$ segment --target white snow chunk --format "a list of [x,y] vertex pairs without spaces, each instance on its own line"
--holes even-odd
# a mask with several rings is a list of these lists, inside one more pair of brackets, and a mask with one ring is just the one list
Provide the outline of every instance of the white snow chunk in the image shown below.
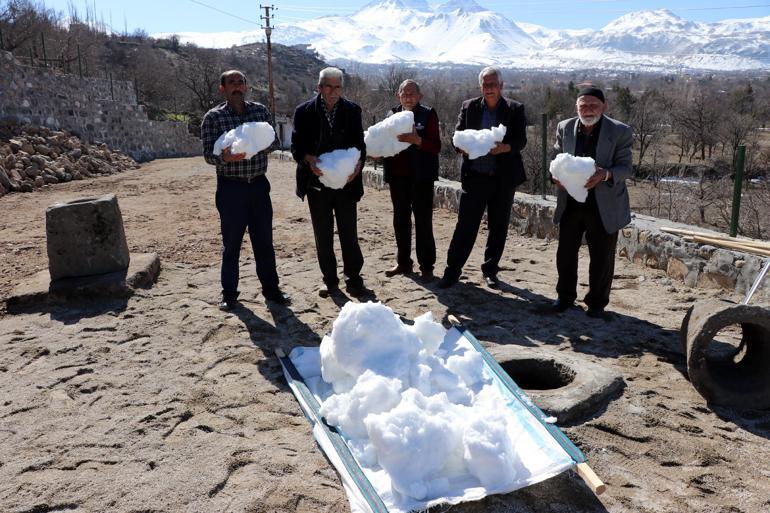
[[333,189],[340,189],[344,187],[348,179],[353,172],[360,157],[360,150],[354,147],[346,149],[339,149],[326,153],[320,155],[317,167],[324,173],[319,178],[322,184]]
[[356,379],[368,369],[382,376],[399,379],[404,382],[408,382],[410,362],[420,352],[421,346],[419,338],[404,325],[391,309],[380,303],[367,302],[365,306],[349,301],[343,306],[338,317],[334,322],[331,335],[323,339],[320,347],[322,372],[323,379],[332,384],[336,393],[349,391],[349,377]]
[[414,125],[414,114],[410,111],[403,111],[392,114],[382,121],[370,127],[364,134],[364,140],[367,150],[367,154],[373,157],[390,157],[396,155],[410,146],[410,143],[402,142],[397,139],[398,135],[407,133],[411,133]]
[[269,147],[275,139],[275,132],[272,126],[266,122],[247,122],[221,135],[214,144],[213,155],[220,155],[224,148],[230,147],[231,154],[246,153],[245,159],[251,158],[259,152]]
[[[305,382],[322,404],[321,413],[329,423],[338,426],[352,452],[390,510],[399,513],[425,509],[435,504],[478,498],[480,494],[504,492],[551,475],[555,457],[562,468],[569,468],[574,463],[554,441],[546,442],[547,433],[536,426],[523,424],[522,412],[507,405],[512,399],[487,370],[482,357],[467,339],[449,333],[427,313],[416,318],[413,325],[408,326],[389,308],[379,303],[347,302],[334,322],[331,334],[324,337],[319,348],[322,384],[312,377]],[[310,365],[311,357],[296,351],[297,363],[304,369]],[[319,370],[308,372],[317,376]]]
[[585,187],[586,182],[595,173],[595,161],[589,157],[576,157],[567,153],[561,153],[556,156],[550,165],[550,172],[552,176],[562,184],[570,195],[578,202],[584,203],[588,195],[588,191]]
[[454,146],[464,151],[468,154],[468,158],[472,160],[485,155],[494,147],[497,142],[501,142],[506,134],[507,129],[505,125],[501,124],[490,129],[473,130],[469,129],[455,132],[453,138],[453,142]]

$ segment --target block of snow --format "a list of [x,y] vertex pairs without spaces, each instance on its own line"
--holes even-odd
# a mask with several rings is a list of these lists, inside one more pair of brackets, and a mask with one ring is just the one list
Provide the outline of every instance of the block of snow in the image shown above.
[[412,111],[403,111],[392,114],[382,121],[370,127],[364,134],[364,139],[367,150],[367,154],[373,157],[390,157],[399,153],[410,146],[409,143],[398,141],[397,136],[401,134],[411,133],[414,125],[414,116]]
[[453,138],[453,142],[454,146],[464,151],[468,154],[468,158],[472,160],[485,155],[494,147],[496,143],[502,141],[506,133],[507,127],[501,124],[490,129],[473,130],[469,129],[455,132]]
[[266,122],[247,122],[221,135],[214,144],[213,155],[220,155],[224,148],[230,147],[231,154],[246,153],[246,159],[250,158],[271,145],[275,138],[275,132],[272,126]]
[[570,195],[578,202],[584,203],[588,195],[588,191],[585,187],[586,182],[595,173],[595,163],[593,159],[589,157],[576,157],[567,153],[561,153],[556,156],[550,165],[550,172],[552,176],[562,184]]
[[320,155],[317,167],[324,173],[319,178],[322,184],[333,189],[340,189],[345,186],[347,180],[354,171],[357,163],[360,157],[360,151],[356,147],[345,149],[339,149],[326,153]]
[[[536,420],[527,423],[531,413],[508,393],[487,369],[481,354],[464,338],[434,322],[430,312],[416,318],[412,326],[407,325],[389,308],[379,303],[348,303],[343,306],[330,334],[324,337],[319,348],[295,348],[290,356],[302,373],[305,382],[321,404],[321,414],[329,423],[338,427],[352,453],[391,512],[398,513],[427,509],[435,505],[478,499],[490,493],[503,493],[550,477],[573,465],[572,460]],[[320,362],[307,353],[318,350]]]

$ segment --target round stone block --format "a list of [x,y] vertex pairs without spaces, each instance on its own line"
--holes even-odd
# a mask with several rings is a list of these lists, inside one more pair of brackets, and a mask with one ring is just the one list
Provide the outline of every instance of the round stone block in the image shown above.
[[65,278],[95,275],[126,270],[129,264],[129,253],[121,215],[116,196],[111,194],[100,197],[75,199],[71,201],[52,205],[46,211],[47,250],[49,261],[49,271],[52,281]]
[[508,344],[490,347],[489,351],[504,370],[542,411],[556,418],[559,425],[564,426],[578,424],[594,416],[603,409],[614,399],[621,395],[625,385],[622,376],[600,365],[582,357],[545,349]]
[[[770,407],[770,310],[767,306],[736,304],[714,299],[697,302],[688,312],[683,320],[681,334],[687,362],[687,371],[693,386],[711,403],[739,408],[765,409]],[[716,341],[720,331],[731,326],[741,326],[741,343],[735,347]]]

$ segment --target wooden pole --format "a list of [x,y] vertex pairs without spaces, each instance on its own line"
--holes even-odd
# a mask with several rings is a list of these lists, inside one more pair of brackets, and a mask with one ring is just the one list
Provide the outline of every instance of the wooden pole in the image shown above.
[[724,235],[699,232],[668,227],[662,227],[661,231],[687,237],[698,237],[711,239],[715,241],[720,241],[732,243],[737,243],[741,245],[755,247],[761,249],[770,249],[770,242],[747,238],[741,239],[731,238]]
[[47,51],[46,53],[45,38],[44,33],[41,33],[41,40],[43,56],[43,66],[47,68],[48,66]]
[[743,177],[745,154],[745,146],[742,145],[737,148],[737,152],[735,166],[735,170],[734,191],[731,216],[730,236],[734,238],[737,234],[740,210]]
[[272,68],[272,53],[271,38],[272,28],[270,24],[271,15],[270,12],[271,9],[275,10],[274,6],[260,6],[260,8],[265,10],[265,15],[261,18],[265,20],[265,29],[267,45],[267,60],[268,76],[269,98],[269,108],[274,127],[276,117],[274,88]]
[[704,244],[721,246],[728,249],[758,254],[765,256],[770,256],[770,248],[766,249],[740,244],[736,242],[723,241],[716,239],[710,239],[705,237],[691,236],[685,236],[684,239],[693,242]]
[[598,496],[605,492],[607,487],[595,473],[587,463],[578,463],[576,466],[576,472],[585,482],[592,491]]
[[541,173],[542,187],[541,185],[542,195],[542,199],[546,199],[547,161],[547,139],[548,117],[547,113],[542,113],[541,118],[542,127],[541,132],[542,168]]

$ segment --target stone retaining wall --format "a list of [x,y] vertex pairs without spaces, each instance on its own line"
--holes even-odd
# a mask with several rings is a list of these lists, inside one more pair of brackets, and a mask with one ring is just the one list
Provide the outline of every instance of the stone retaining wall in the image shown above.
[[[694,243],[686,242],[679,237],[662,231],[661,227],[671,227],[717,234],[709,230],[633,213],[631,224],[622,230],[618,239],[618,255],[641,265],[665,271],[668,276],[691,287],[719,288],[743,294],[748,291],[766,260],[761,256]],[[557,201],[552,195],[543,200],[542,196],[516,192],[511,223],[519,234],[551,239],[558,239],[558,227],[552,220]],[[434,206],[457,212],[461,188],[459,182],[442,179],[435,183]],[[383,181],[382,171],[367,167],[364,171],[364,183],[368,186],[380,189],[388,187]],[[768,276],[752,299],[752,303],[770,300],[770,276]]]
[[131,155],[135,160],[144,161],[155,158],[201,155],[201,142],[188,133],[185,123],[149,120],[143,106],[138,105],[132,82],[93,78],[80,78],[74,75],[56,74],[50,70],[25,66],[16,61],[11,53],[0,51],[0,119],[10,119],[20,123],[26,123],[71,131],[89,143],[100,142]]

